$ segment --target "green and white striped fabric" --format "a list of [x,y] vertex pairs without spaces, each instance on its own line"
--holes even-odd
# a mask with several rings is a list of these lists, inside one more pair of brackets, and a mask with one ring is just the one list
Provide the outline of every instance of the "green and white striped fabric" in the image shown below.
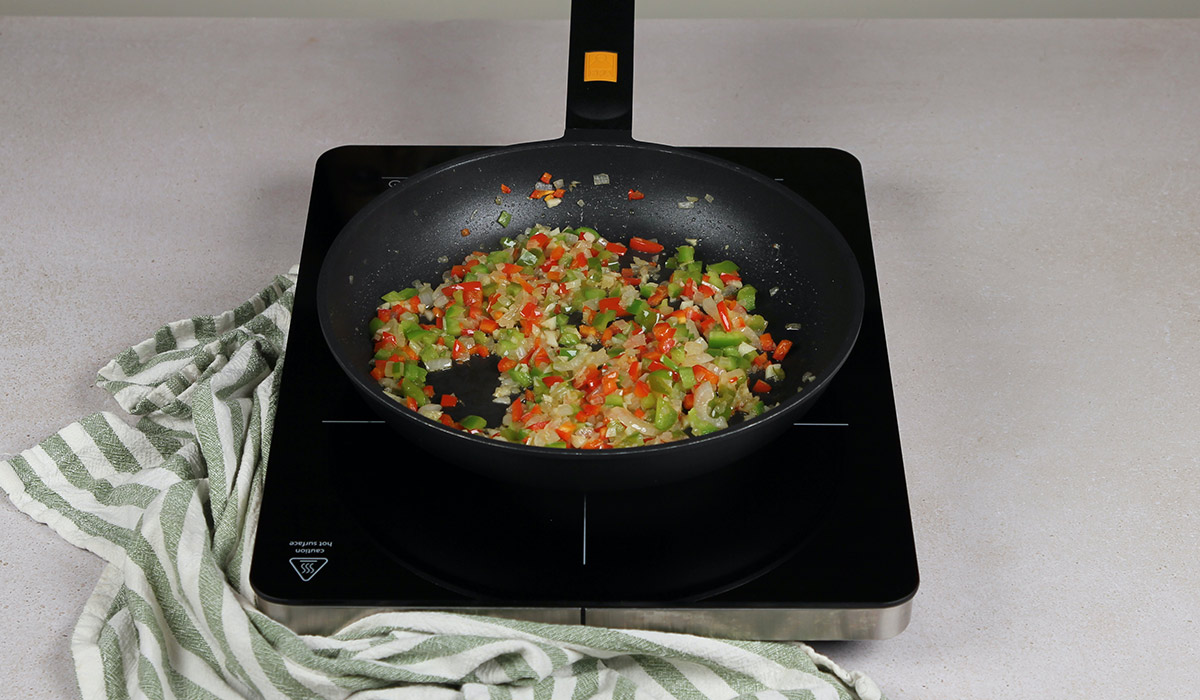
[[20,455],[0,463],[0,484],[19,509],[109,562],[75,630],[72,644],[81,694],[86,698],[602,698],[794,698],[872,700],[883,697],[869,678],[843,670],[805,645],[714,640],[687,635],[527,623],[450,613],[394,612],[367,617],[328,637],[299,636],[259,611],[247,575],[270,446],[270,433],[292,302],[294,270],[233,311],[170,323],[102,368],[98,381],[130,416],[105,411],[82,419]]

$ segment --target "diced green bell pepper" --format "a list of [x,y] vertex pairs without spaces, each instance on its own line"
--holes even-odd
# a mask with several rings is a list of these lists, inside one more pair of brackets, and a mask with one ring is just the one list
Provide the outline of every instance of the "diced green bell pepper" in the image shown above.
[[661,431],[666,431],[674,425],[678,417],[678,413],[670,403],[665,394],[659,394],[656,400],[654,422],[655,428]]
[[736,296],[737,302],[749,311],[754,311],[756,304],[756,289],[750,285],[744,285],[738,292]]
[[486,420],[478,415],[467,415],[459,423],[467,430],[481,430],[486,428]]
[[709,275],[732,274],[738,272],[738,266],[731,261],[726,260],[716,263],[711,263],[707,265],[706,271]]
[[688,365],[683,367],[680,367],[679,372],[681,380],[681,384],[685,390],[690,390],[694,388],[696,384],[694,369]]
[[[428,402],[428,398],[424,394],[422,385],[407,377],[401,381],[401,390],[403,395],[407,398],[411,398],[415,400],[418,406],[423,406]],[[406,363],[406,374],[413,365],[412,363]]]
[[746,338],[742,333],[735,331],[725,331],[715,330],[710,333],[708,340],[709,347],[714,348],[723,348],[737,345],[746,340]]
[[591,325],[599,331],[603,331],[616,317],[616,311],[608,310],[597,314],[593,317],[593,321]]
[[717,431],[718,427],[712,423],[707,417],[702,415],[696,408],[691,408],[687,414],[687,422],[694,436],[701,436]]
[[410,287],[399,291],[391,291],[385,294],[381,297],[383,301],[391,302],[406,301],[417,295],[418,291],[414,288]]
[[652,391],[662,394],[668,394],[672,393],[674,383],[672,373],[667,370],[656,370],[648,374],[648,383]]
[[427,370],[421,367],[415,362],[404,363],[404,376],[406,380],[419,384],[418,389],[425,384],[427,376]]

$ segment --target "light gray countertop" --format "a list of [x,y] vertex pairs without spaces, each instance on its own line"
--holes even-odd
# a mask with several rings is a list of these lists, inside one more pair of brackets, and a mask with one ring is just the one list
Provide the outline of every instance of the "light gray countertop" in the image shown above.
[[[853,153],[863,164],[922,579],[909,628],[892,641],[817,644],[842,665],[871,675],[892,698],[1179,697],[1195,691],[1200,673],[1200,139],[1200,21],[1049,20],[783,21],[661,21],[638,25],[634,136],[675,145],[833,146]],[[323,20],[7,19],[0,24],[0,451],[15,454],[89,412],[119,409],[92,381],[100,365],[169,320],[230,309],[298,262],[314,161],[331,147],[351,143],[511,143],[560,136],[565,95],[566,24],[562,21],[421,23]],[[63,698],[77,695],[68,637],[102,565],[0,499],[0,675],[10,697]],[[863,561],[863,576],[887,575]]]

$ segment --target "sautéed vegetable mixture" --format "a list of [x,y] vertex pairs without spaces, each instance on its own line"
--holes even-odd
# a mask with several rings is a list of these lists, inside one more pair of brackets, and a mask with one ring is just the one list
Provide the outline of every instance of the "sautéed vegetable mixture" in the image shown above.
[[[789,340],[773,341],[764,318],[754,313],[758,291],[742,281],[735,262],[702,263],[691,246],[680,246],[661,264],[671,272],[665,281],[658,261],[665,248],[656,242],[636,237],[625,244],[608,240],[589,227],[553,229],[538,225],[513,238],[505,237],[499,250],[473,253],[444,273],[440,285],[422,284],[385,294],[370,325],[375,351],[371,373],[386,393],[427,418],[458,429],[509,442],[546,447],[595,449],[636,447],[704,435],[727,427],[735,416],[753,417],[769,409],[762,398],[784,374],[780,363],[792,348]],[[498,357],[499,382],[492,400],[509,405],[500,425],[490,426],[451,394],[438,394],[430,384],[431,375],[478,358]]]

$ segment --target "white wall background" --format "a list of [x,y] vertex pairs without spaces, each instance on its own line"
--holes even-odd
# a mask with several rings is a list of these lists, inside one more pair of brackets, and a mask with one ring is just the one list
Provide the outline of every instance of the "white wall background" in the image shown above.
[[[1067,17],[1200,17],[1200,0],[641,0],[636,7],[639,18],[810,17],[868,18],[951,17],[976,18]],[[569,13],[568,0],[208,0],[200,3],[195,0],[0,0],[0,15],[163,16],[296,17],[354,17],[432,20],[466,18],[566,19]]]

